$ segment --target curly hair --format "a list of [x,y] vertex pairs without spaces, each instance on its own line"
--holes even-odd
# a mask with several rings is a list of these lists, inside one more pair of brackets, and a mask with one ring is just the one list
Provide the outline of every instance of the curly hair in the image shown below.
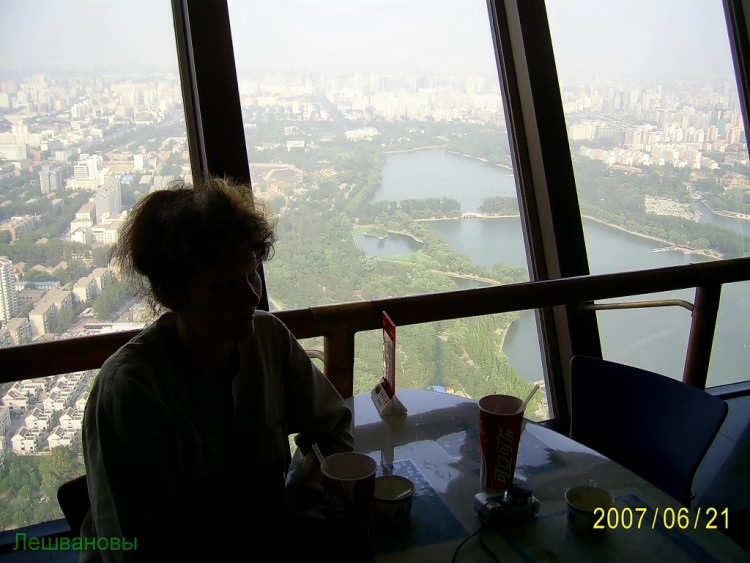
[[155,312],[159,306],[168,307],[166,301],[184,296],[194,273],[206,267],[219,268],[242,262],[264,262],[272,257],[276,238],[274,231],[275,223],[268,214],[266,208],[255,201],[250,186],[225,178],[213,177],[191,186],[180,180],[174,181],[165,189],[153,192],[137,202],[123,224],[118,241],[112,249],[110,257],[149,299]]

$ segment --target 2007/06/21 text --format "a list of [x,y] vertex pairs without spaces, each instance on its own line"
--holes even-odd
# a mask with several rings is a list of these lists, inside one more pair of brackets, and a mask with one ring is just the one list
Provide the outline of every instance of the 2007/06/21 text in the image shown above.
[[[607,509],[597,508],[593,512],[597,518],[594,524],[594,529],[636,529],[649,528],[654,529],[659,525],[667,529],[677,529],[681,530],[692,529],[721,530],[729,527],[729,513],[728,508],[720,509],[713,507],[702,508],[698,507],[692,510],[686,507],[676,508],[668,507],[661,509],[657,507],[653,509],[645,507],[625,508],[612,507]],[[648,514],[652,518],[645,518]]]

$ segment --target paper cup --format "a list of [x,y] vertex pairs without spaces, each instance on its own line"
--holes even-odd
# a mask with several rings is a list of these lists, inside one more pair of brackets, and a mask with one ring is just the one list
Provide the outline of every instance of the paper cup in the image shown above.
[[[614,499],[610,493],[605,490],[595,486],[577,486],[566,490],[565,497],[568,508],[568,522],[575,531],[582,533],[590,533],[601,532],[606,529],[606,525],[602,528],[594,528],[596,521],[607,523],[606,513],[614,504]],[[600,507],[604,512],[603,519],[601,512],[595,510]]]
[[371,521],[372,516],[373,498],[375,475],[377,468],[377,464],[374,459],[364,454],[352,452],[345,452],[327,456],[321,466],[326,494],[326,506],[327,516],[332,519],[357,520]]
[[496,394],[484,396],[479,400],[480,418],[480,452],[481,456],[480,471],[480,487],[486,491],[503,491],[512,485],[514,476],[522,427],[524,412],[518,410],[524,402],[520,399],[509,395]]
[[389,525],[401,524],[409,520],[413,498],[416,488],[413,482],[406,477],[395,475],[385,475],[375,478],[374,497],[374,509],[375,521],[380,524]]

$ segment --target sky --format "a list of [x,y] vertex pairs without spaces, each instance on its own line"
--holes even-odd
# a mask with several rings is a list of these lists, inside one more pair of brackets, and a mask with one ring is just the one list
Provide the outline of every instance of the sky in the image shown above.
[[0,0],[0,69],[39,67],[83,68],[129,66],[149,66],[176,69],[176,54],[170,2],[161,0]]
[[[228,0],[238,68],[336,70],[447,72],[496,72],[485,0]],[[651,75],[717,78],[733,75],[721,0],[548,0],[548,14],[560,76]],[[170,2],[166,0],[1,0],[0,5],[0,70],[40,67],[112,68],[135,67],[177,69]]]
[[379,71],[399,70],[420,71],[494,71],[495,65],[485,0],[284,0],[253,2],[230,0],[229,4],[238,66],[283,67],[293,65],[312,67],[373,69]]
[[652,75],[683,78],[713,78],[734,77],[726,23],[721,0],[547,0],[548,18],[560,75],[585,76],[595,73],[625,76]]

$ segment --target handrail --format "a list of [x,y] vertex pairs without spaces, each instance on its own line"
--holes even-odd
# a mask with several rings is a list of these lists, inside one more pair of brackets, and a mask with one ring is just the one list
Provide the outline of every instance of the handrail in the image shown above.
[[682,307],[692,312],[694,309],[694,304],[686,300],[674,299],[665,299],[663,300],[656,300],[610,303],[599,304],[593,303],[586,303],[581,305],[581,309],[590,311],[611,310],[617,310],[639,308],[674,307]]
[[[705,387],[706,378],[722,284],[750,280],[750,258],[735,259],[644,270],[502,285],[437,293],[326,305],[273,312],[299,339],[324,337],[324,372],[345,398],[353,395],[355,336],[357,332],[381,329],[381,312],[385,310],[398,326],[564,305],[582,305],[596,300],[690,288],[697,288],[683,380],[698,387]],[[138,330],[24,345],[0,349],[0,383],[99,368],[105,359],[136,334]]]

